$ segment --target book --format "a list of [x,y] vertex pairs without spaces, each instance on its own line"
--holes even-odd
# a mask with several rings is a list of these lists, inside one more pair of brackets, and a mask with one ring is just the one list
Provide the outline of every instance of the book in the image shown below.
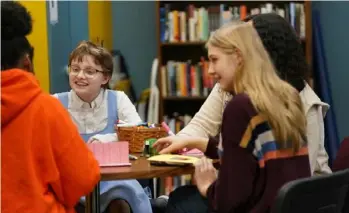
[[208,67],[209,63],[203,56],[198,63],[193,63],[190,61],[179,61],[171,60],[167,61],[166,65],[160,66],[161,78],[161,84],[162,96],[165,97],[204,97],[208,96],[214,86],[214,79],[208,75]]
[[100,143],[95,143],[87,144],[88,148],[92,151],[99,164],[101,167],[120,166],[130,166],[131,164],[129,160],[129,146],[128,142],[123,142],[119,141],[121,142]]
[[175,166],[194,165],[199,159],[199,158],[191,156],[186,156],[174,154],[162,154],[164,155],[159,155],[153,156],[147,159],[151,164],[156,165],[168,165]]

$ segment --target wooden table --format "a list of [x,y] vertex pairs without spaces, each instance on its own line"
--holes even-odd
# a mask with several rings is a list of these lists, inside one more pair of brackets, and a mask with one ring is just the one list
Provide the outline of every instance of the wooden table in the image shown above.
[[[131,160],[132,165],[124,167],[101,167],[101,181],[115,180],[134,179],[147,179],[159,177],[178,176],[187,174],[191,174],[195,171],[193,166],[156,166],[150,165],[149,161],[144,157],[140,157],[140,155],[135,155],[139,158],[136,160]],[[91,194],[87,196],[86,201],[86,213],[100,213],[99,204],[99,185],[98,183],[94,190]]]

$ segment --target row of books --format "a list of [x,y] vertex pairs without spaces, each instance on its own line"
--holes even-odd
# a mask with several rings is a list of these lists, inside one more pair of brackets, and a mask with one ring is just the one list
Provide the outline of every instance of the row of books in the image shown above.
[[[163,194],[167,195],[178,187],[180,186],[187,185],[191,184],[192,179],[191,175],[183,175],[181,176],[167,177],[160,180],[160,195],[164,195]],[[165,115],[163,119],[168,125],[172,132],[177,133],[189,123],[192,118],[190,115],[180,115],[177,113],[175,113],[171,116]]]
[[186,11],[171,10],[171,4],[165,4],[165,6],[160,8],[160,37],[162,42],[186,42],[207,41],[210,35],[210,33],[217,29],[224,24],[236,19],[243,19],[250,15],[268,13],[276,13],[285,18],[294,27],[300,38],[305,38],[305,13],[304,4],[291,2],[287,3],[285,2],[284,7],[279,7],[271,3],[263,4],[258,8],[249,8],[245,5],[237,6],[229,6],[225,4],[222,4],[214,6],[210,6],[207,8],[203,7],[197,8],[193,4],[189,4]]
[[172,116],[164,115],[163,120],[166,124],[167,123],[172,132],[177,133],[182,129],[191,121],[192,117],[191,115],[179,115],[178,113],[174,113]]
[[192,183],[192,176],[190,175],[181,175],[183,176],[166,177],[161,180],[160,181],[160,195],[168,195],[178,187],[182,186],[189,185]]
[[160,70],[161,74],[161,89],[163,97],[172,96],[180,97],[187,96],[208,96],[214,85],[214,80],[208,74],[208,62],[202,57],[200,62],[196,64],[192,64],[191,61],[184,62],[172,61],[168,61],[166,65],[161,66]]

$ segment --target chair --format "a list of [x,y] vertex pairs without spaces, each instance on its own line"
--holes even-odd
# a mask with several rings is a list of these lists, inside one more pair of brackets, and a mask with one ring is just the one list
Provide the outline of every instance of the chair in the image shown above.
[[346,199],[344,203],[344,207],[342,213],[348,213],[349,211],[349,189],[346,196]]
[[294,213],[298,212],[313,213],[345,213],[347,212],[342,212],[346,196],[349,190],[349,169],[341,171],[328,175],[316,176],[292,181],[284,185],[279,191],[272,209],[272,213]]

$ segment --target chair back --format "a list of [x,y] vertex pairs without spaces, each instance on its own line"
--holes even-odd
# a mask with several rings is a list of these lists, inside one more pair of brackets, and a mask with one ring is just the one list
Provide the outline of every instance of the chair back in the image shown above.
[[298,212],[317,213],[344,213],[343,209],[345,202],[346,196],[349,191],[349,169],[339,171],[332,174],[317,176],[295,180],[285,184],[279,191],[272,209],[272,213],[294,213]]

